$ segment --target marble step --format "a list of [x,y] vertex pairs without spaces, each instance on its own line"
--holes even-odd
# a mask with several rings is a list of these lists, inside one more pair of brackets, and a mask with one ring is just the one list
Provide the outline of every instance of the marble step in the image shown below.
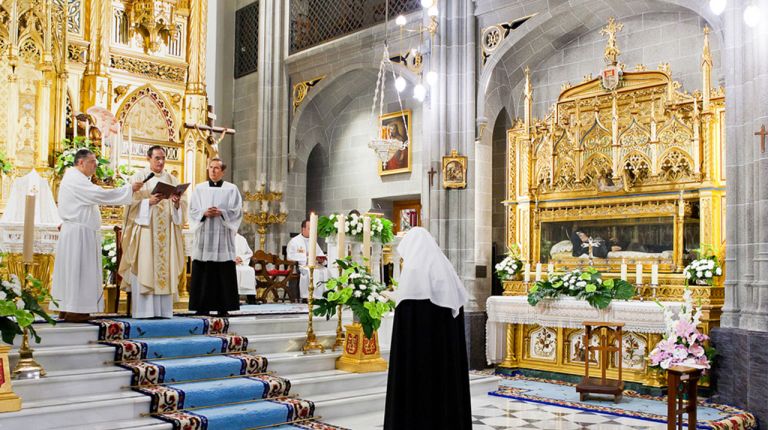
[[[106,368],[113,368],[114,352],[114,347],[94,343],[83,345],[47,347],[34,348],[34,358],[48,371],[59,371],[101,367]],[[301,348],[306,337],[305,331],[280,335],[249,335],[249,348],[254,350],[259,354],[264,355],[275,353],[297,351]],[[316,332],[318,341],[329,347],[333,345],[335,338],[335,331],[330,332]],[[15,366],[18,359],[18,350],[14,350],[9,355],[11,367]]]
[[[332,392],[327,394],[312,396],[311,400],[315,401],[316,409],[315,415],[322,417],[322,421],[333,424],[334,420],[350,416],[352,410],[354,415],[370,413],[384,409],[386,400],[386,382],[383,386],[356,390],[349,390],[341,392]],[[497,389],[501,378],[494,376],[486,376],[470,375],[470,396],[481,396]]]
[[[135,429],[156,430],[170,428],[160,421],[149,418],[141,419],[140,413],[149,412],[150,398],[125,387],[131,378],[127,371],[115,371],[109,384],[100,382],[107,372],[92,371],[74,375],[52,374],[49,378],[33,381],[16,381],[14,387],[26,393],[22,411],[0,415],[0,429],[38,429],[61,428],[50,423],[78,423],[68,428],[91,429]],[[386,372],[379,372],[363,374],[351,374],[335,370],[335,361],[341,352],[304,355],[300,353],[282,353],[266,355],[270,362],[269,369],[292,380],[291,392],[313,401],[315,396],[327,400],[361,390],[375,392],[386,389]],[[110,391],[94,393],[103,386]],[[33,396],[39,396],[34,402],[25,400]],[[82,379],[77,382],[70,379],[79,375]],[[388,351],[384,351],[383,357],[388,359]],[[374,407],[372,403],[362,403],[368,407]],[[99,384],[93,383],[98,374]],[[120,373],[124,374],[121,381]]]
[[[93,423],[88,426],[88,430],[173,430],[173,425],[161,420],[149,417],[145,417],[137,419],[120,421],[117,422],[111,421],[100,423]],[[57,430],[83,430],[83,426],[78,424],[79,425],[60,427]]]

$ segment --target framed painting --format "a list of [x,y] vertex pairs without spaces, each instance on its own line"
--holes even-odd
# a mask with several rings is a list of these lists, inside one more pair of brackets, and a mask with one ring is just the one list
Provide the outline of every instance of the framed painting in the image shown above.
[[393,232],[397,235],[402,235],[414,227],[421,225],[421,204],[420,200],[410,200],[406,201],[395,201],[393,204],[394,219],[393,228]]
[[396,152],[386,163],[379,163],[378,171],[380,176],[409,172],[412,172],[412,156],[411,152],[413,143],[412,137],[411,116],[411,110],[405,110],[380,116],[380,126],[382,130],[386,129],[389,137],[408,143],[405,148]]
[[452,188],[459,189],[466,188],[467,180],[467,156],[458,155],[457,150],[452,150],[451,155],[442,157],[442,166],[443,188],[448,189]]

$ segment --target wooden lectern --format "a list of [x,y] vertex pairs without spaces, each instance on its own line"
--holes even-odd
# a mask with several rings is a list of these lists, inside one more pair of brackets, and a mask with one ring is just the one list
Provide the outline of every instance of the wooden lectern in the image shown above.
[[[697,385],[702,373],[702,369],[680,366],[674,366],[667,369],[668,385],[668,394],[667,398],[668,408],[667,430],[673,430],[678,429],[682,430],[684,422],[683,415],[687,413],[688,417],[688,429],[695,429],[697,420]],[[687,396],[687,400],[683,399]]]
[[[624,383],[622,379],[622,332],[624,323],[595,322],[583,322],[585,329],[583,345],[585,349],[585,375],[582,380],[576,387],[582,401],[586,400],[589,393],[613,395],[615,404],[620,401],[624,390]],[[599,352],[599,357],[601,376],[598,378],[589,376],[590,368],[590,357],[592,352]],[[617,367],[618,371],[618,380],[607,379],[606,375],[610,361],[610,357],[613,353],[617,353],[618,357]],[[599,334],[599,345],[591,345],[592,332]],[[615,332],[615,345],[610,342],[610,333]]]

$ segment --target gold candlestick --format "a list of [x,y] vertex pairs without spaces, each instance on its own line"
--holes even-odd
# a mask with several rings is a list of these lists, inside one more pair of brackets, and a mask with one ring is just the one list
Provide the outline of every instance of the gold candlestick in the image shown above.
[[337,325],[335,342],[332,348],[332,351],[336,351],[337,348],[342,350],[345,336],[342,325],[342,305],[338,305],[338,321]]
[[319,350],[323,354],[325,349],[323,345],[318,342],[313,329],[313,306],[314,284],[314,271],[315,267],[313,261],[310,266],[308,266],[309,271],[308,304],[309,311],[308,316],[308,323],[307,336],[304,344],[302,348],[303,353],[305,354],[313,350]]
[[[33,350],[29,345],[29,331],[27,327],[24,327],[23,331],[22,344],[19,350],[19,359],[13,371],[12,376],[15,379],[38,379],[46,375],[45,369],[33,358]],[[30,266],[35,263],[29,263],[25,262],[24,267],[23,288],[26,288],[29,284],[28,276],[30,272]]]
[[[247,223],[255,224],[259,239],[260,249],[264,251],[267,231],[270,225],[286,223],[287,217],[287,213],[283,212],[282,205],[280,213],[272,213],[268,211],[244,212],[244,221]],[[245,192],[243,197],[244,201],[249,201],[258,202],[261,209],[261,203],[274,201],[279,202],[282,200],[283,192],[267,192],[264,187],[260,187],[256,193]]]

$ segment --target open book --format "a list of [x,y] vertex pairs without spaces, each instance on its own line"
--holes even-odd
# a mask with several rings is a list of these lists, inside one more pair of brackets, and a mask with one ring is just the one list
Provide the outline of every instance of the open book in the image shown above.
[[150,194],[161,194],[165,198],[170,198],[171,195],[174,194],[182,195],[186,190],[190,184],[186,183],[175,186],[162,182],[158,182]]

